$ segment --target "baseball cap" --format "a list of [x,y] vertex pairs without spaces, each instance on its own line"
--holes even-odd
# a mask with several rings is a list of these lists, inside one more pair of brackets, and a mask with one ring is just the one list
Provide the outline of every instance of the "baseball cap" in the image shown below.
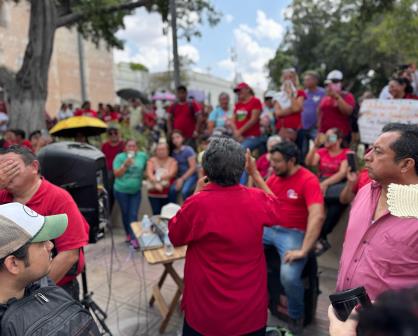
[[331,82],[333,81],[331,80],[337,80],[342,81],[343,79],[343,73],[341,71],[337,70],[334,70],[329,73],[328,74],[326,79],[325,82],[327,84]]
[[244,88],[246,88],[250,89],[250,87],[247,83],[243,82],[242,82],[238,84],[237,84],[234,89],[234,92],[237,92]]
[[56,239],[64,233],[68,224],[67,214],[61,214],[50,216],[42,216],[26,206],[16,202],[0,205],[0,259],[5,257],[16,251],[29,242],[33,243],[46,241]]
[[160,218],[165,219],[169,219],[173,218],[180,209],[181,208],[178,204],[172,203],[170,203],[162,207],[161,211]]
[[273,98],[276,94],[273,90],[269,90],[264,94],[264,98]]

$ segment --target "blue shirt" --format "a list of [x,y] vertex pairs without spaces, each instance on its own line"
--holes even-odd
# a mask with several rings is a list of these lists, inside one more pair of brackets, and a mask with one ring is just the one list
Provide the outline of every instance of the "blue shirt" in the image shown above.
[[213,121],[215,124],[215,128],[218,128],[225,127],[226,120],[232,116],[232,111],[227,111],[223,110],[220,106],[218,106],[210,113],[208,121]]
[[317,87],[316,91],[309,91],[307,88],[305,91],[307,97],[304,101],[302,116],[302,125],[303,129],[316,128],[317,122],[317,109],[321,100],[325,95],[325,89],[321,87]]
[[178,172],[177,176],[180,177],[189,169],[189,164],[188,159],[193,156],[197,156],[194,150],[189,146],[184,146],[179,150],[174,150],[172,154],[172,157],[177,161],[178,165]]

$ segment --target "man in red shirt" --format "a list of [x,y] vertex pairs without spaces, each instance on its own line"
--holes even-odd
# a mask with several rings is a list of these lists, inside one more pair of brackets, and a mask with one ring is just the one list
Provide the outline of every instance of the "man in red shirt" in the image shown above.
[[277,211],[281,216],[281,222],[270,228],[265,228],[263,240],[265,245],[275,245],[281,260],[280,279],[288,300],[288,313],[291,319],[289,328],[293,335],[301,335],[303,326],[304,302],[304,287],[301,275],[308,255],[319,236],[324,219],[324,201],[318,178],[311,172],[297,163],[299,156],[299,150],[293,142],[285,141],[274,146],[270,152],[270,161],[275,173],[267,180],[267,186],[278,199]]
[[342,90],[342,85],[343,75],[341,71],[337,70],[334,70],[329,73],[325,82],[326,86],[326,96],[322,99],[319,108],[318,127],[321,133],[323,133],[332,128],[337,128],[341,130],[346,138],[349,137],[351,129],[350,116],[353,112],[355,105],[355,97],[350,93]]
[[[262,242],[263,226],[278,224],[280,219],[274,196],[266,194],[262,190],[247,188],[238,184],[245,167],[245,157],[243,148],[234,140],[227,138],[214,138],[203,156],[202,166],[206,176],[199,181],[197,193],[186,200],[181,209],[169,223],[169,237],[174,246],[188,245],[184,275],[184,288],[182,306],[185,313],[183,335],[229,336],[234,335],[265,335],[268,299],[266,266]],[[250,174],[257,183],[265,183],[256,168],[255,162],[249,160],[249,154],[247,162],[251,162]],[[209,180],[208,184],[204,185],[205,178]]]
[[102,144],[101,150],[105,154],[107,171],[108,182],[108,186],[109,190],[107,190],[109,195],[109,213],[111,213],[113,206],[114,202],[113,187],[114,183],[113,162],[117,154],[123,152],[125,147],[125,142],[121,140],[121,138],[118,129],[114,126],[109,126],[108,130],[107,128],[108,141]]
[[79,289],[76,277],[84,269],[84,256],[82,247],[88,244],[88,236],[89,228],[88,224],[80,212],[76,204],[68,192],[50,183],[39,175],[40,166],[36,157],[31,151],[24,147],[16,146],[12,146],[0,154],[0,162],[7,162],[11,161],[18,164],[19,174],[9,181],[3,190],[0,191],[0,204],[18,202],[27,206],[38,213],[44,216],[48,216],[58,214],[67,214],[68,218],[68,226],[63,235],[54,240],[56,254],[52,261],[49,277],[56,283],[61,286],[77,299],[79,294]]
[[200,115],[201,111],[200,107],[193,101],[187,101],[187,88],[181,84],[177,89],[177,101],[169,108],[168,112],[167,127],[170,134],[174,130],[180,130],[185,138],[188,145],[193,144],[193,139],[197,137],[201,119]]

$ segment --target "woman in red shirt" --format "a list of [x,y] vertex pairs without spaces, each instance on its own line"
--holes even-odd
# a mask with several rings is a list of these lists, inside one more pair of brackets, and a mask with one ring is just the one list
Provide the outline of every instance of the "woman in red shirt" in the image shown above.
[[389,92],[393,98],[394,99],[418,99],[418,96],[414,95],[413,92],[413,88],[410,81],[406,78],[402,77],[398,77],[391,80],[390,79],[389,86]]
[[[345,207],[339,200],[339,196],[345,185],[344,181],[348,170],[348,163],[345,155],[350,150],[342,147],[344,135],[338,128],[331,128],[325,134],[319,134],[315,140],[315,145],[309,152],[305,160],[305,164],[310,167],[317,169],[319,177],[321,181],[321,189],[324,195],[327,212],[326,218],[324,222],[319,242],[317,245],[317,254],[321,254],[331,247],[327,239],[328,234],[331,233],[338,222]],[[324,147],[320,148],[323,143]]]
[[274,106],[276,121],[276,129],[281,137],[285,140],[296,141],[297,132],[301,127],[301,114],[303,110],[303,106],[306,95],[304,91],[297,88],[300,86],[298,77],[296,71],[293,69],[288,69],[283,71],[281,92],[276,97]]

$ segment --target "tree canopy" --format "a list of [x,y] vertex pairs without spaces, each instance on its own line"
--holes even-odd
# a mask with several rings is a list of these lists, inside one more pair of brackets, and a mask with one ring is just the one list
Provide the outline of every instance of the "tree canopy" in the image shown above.
[[397,65],[412,62],[418,59],[418,42],[416,38],[418,31],[418,0],[293,0],[292,4],[287,8],[286,17],[290,24],[289,28],[273,59],[268,64],[268,69],[273,83],[279,85],[281,71],[286,68],[295,67],[299,73],[309,70],[317,70],[323,78],[330,70],[339,69],[344,73],[346,85],[351,90],[357,94],[367,89],[377,93],[381,87],[385,85]]

